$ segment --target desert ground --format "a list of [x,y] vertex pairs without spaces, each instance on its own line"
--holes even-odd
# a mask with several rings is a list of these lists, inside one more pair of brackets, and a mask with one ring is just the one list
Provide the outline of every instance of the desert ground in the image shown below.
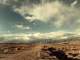
[[[57,56],[53,55],[55,54],[48,49],[51,48],[55,51],[53,52],[58,51],[56,52],[61,51],[65,52],[64,53],[67,57],[72,59],[73,60],[80,60],[80,43],[79,45],[80,41],[70,41],[72,42],[67,42],[55,43],[51,44],[53,43],[49,44],[51,43],[47,44],[18,44],[12,43],[14,44],[7,43],[9,44],[5,43],[1,43],[0,46],[0,60],[63,60],[65,59],[59,59]],[[64,57],[62,54],[62,58]],[[49,54],[52,53],[52,55]]]

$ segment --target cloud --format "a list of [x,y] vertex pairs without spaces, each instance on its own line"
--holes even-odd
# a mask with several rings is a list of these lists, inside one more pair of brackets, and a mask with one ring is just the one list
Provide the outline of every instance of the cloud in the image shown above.
[[36,19],[33,20],[38,20],[48,23],[52,26],[54,25],[56,26],[52,28],[58,28],[56,29],[60,30],[63,29],[61,30],[75,31],[76,29],[80,29],[80,25],[79,27],[80,23],[80,22],[78,22],[80,18],[79,15],[80,17],[80,13],[79,9],[78,9],[74,7],[71,7],[73,6],[78,3],[76,2],[78,1],[75,1],[71,4],[73,5],[71,6],[67,6],[58,1],[54,1],[56,2],[47,3],[37,6],[36,6],[32,9],[33,10],[29,12],[32,13],[32,16],[33,14]]
[[[47,24],[52,28],[57,28],[57,31],[63,30],[61,31],[65,30],[63,31],[71,31],[76,32],[80,31],[80,21],[79,23],[80,19],[80,13],[79,9],[74,6],[79,2],[77,0],[73,1],[70,5],[71,6],[66,6],[68,5],[64,4],[61,2],[57,0],[56,0],[52,2],[43,3],[36,5],[37,4],[33,5],[34,6],[30,8],[28,7],[23,7],[25,8],[20,10],[23,11],[25,13],[28,13],[32,15],[33,16],[28,17],[30,16],[25,16],[26,20],[28,20],[32,22],[32,21],[36,21],[39,20]],[[25,9],[25,12],[24,11]]]
[[[25,34],[6,34],[0,35],[1,38],[1,36],[4,37],[9,40],[10,39],[17,39],[24,40],[28,40],[41,39],[49,39],[52,38],[50,39],[57,38],[55,39],[60,38],[65,36],[63,35],[72,34],[73,35],[75,33],[68,32],[70,33],[65,32],[67,33],[63,32],[52,32],[46,33],[42,33],[36,32],[38,33]],[[9,38],[10,37],[12,38]]]
[[17,28],[23,28],[23,25],[16,25]]
[[72,1],[71,7],[73,7],[79,2],[76,0],[73,2]]
[[22,25],[16,25],[16,29],[17,28],[25,30],[31,30],[31,27]]
[[45,22],[46,21],[51,17],[57,14],[57,12],[58,14],[61,7],[61,3],[60,5],[58,1],[55,2],[50,3],[46,3],[35,6],[34,7],[30,12],[35,18]]
[[39,40],[44,41],[48,39],[49,41],[50,39],[54,41],[55,40],[60,40],[67,39],[73,37],[79,37],[80,35],[80,33],[66,32],[55,32],[43,33],[35,32],[37,33],[25,34],[21,33],[23,34],[4,34],[0,35],[0,43],[10,43],[8,42],[13,43],[18,43],[16,42],[23,43],[27,43],[33,41],[38,41]]

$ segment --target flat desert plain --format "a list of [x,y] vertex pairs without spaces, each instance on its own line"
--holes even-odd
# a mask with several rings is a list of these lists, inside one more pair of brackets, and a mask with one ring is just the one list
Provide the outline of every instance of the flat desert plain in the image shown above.
[[[80,43],[79,45],[80,41],[72,41],[70,42],[65,42],[57,43],[53,43],[49,44],[51,43],[47,44],[20,44],[16,43],[18,44],[14,43],[13,44],[9,43],[8,44],[6,43],[1,43],[0,46],[0,60],[62,60],[58,58],[54,55],[55,56],[51,56],[48,52],[51,52],[47,50],[50,48],[52,48],[57,50],[58,52],[59,50],[64,52],[66,56],[73,59],[74,60],[74,59],[79,60],[80,60]],[[63,55],[62,57],[64,57]]]

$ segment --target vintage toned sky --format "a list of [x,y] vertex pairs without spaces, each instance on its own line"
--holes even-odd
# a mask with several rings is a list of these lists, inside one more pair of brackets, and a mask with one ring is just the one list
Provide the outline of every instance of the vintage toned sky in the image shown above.
[[20,6],[16,7],[14,3],[13,6],[10,6],[11,4],[6,3],[2,4],[0,4],[0,33],[29,33],[42,32],[40,33],[46,32],[44,33],[53,32],[61,32],[59,31],[64,32],[80,32],[80,1],[78,0],[45,0],[41,2],[41,0],[29,0],[31,1],[25,0],[25,2],[21,2],[23,3],[19,2],[21,3]]

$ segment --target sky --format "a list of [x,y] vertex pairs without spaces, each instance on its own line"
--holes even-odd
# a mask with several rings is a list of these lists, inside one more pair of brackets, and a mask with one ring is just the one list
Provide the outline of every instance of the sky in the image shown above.
[[[18,4],[15,6],[14,7],[15,3],[12,5],[8,3],[7,5],[5,1],[5,3],[0,5],[0,33],[41,33],[56,32],[80,32],[80,10],[79,12],[80,8],[79,9],[80,5],[80,1],[78,0],[49,0],[51,1],[47,0],[40,2],[42,1],[40,0],[37,2],[34,0],[30,0],[30,2],[27,0],[24,1],[26,2],[22,1],[23,2],[19,5],[21,6],[16,7]],[[33,1],[35,2],[32,2]]]
[[75,38],[80,36],[80,0],[0,0],[0,43],[11,42],[9,43],[14,43],[18,42],[22,43],[31,41],[34,42],[34,40],[38,40],[39,41],[43,40],[45,41],[46,39],[59,40],[57,39],[61,40],[69,38]]

